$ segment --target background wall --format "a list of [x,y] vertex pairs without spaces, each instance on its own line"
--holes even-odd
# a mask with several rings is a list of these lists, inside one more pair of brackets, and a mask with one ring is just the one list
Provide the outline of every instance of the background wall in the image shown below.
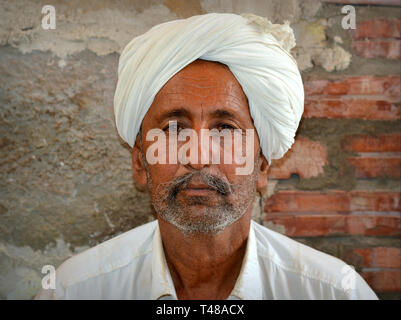
[[[113,119],[113,99],[119,53],[127,42],[157,23],[209,12],[250,12],[269,18],[274,24],[290,20],[298,44],[293,53],[301,69],[306,92],[305,111],[294,146],[284,158],[275,162],[270,171],[269,185],[262,198],[255,201],[254,219],[268,227],[353,264],[381,298],[401,298],[400,213],[401,140],[400,73],[401,44],[400,6],[395,6],[396,1],[342,1],[338,4],[309,0],[275,0],[271,1],[209,0],[31,1],[0,1],[0,4],[0,299],[32,298],[40,288],[42,266],[46,264],[57,266],[70,256],[153,219],[148,196],[135,190],[131,175],[130,151],[118,138]],[[343,4],[352,2],[389,3],[394,5],[355,5],[357,30],[344,30],[341,26]],[[56,30],[43,30],[41,26],[42,8],[46,3],[56,7]]]

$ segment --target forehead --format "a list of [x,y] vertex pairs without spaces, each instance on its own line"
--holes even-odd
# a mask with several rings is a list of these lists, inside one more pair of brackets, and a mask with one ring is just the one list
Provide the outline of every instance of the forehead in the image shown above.
[[238,112],[240,116],[244,116],[244,113],[249,114],[248,102],[246,96],[237,80],[228,67],[220,63],[201,60],[196,60],[184,68],[170,79],[162,88],[155,97],[154,101],[148,112],[148,113],[160,115],[161,112],[177,107],[184,108],[193,113],[197,113],[201,110],[203,113],[212,112],[214,108],[227,108],[232,109],[231,111]]
[[181,91],[181,93],[196,93],[203,91],[204,95],[210,94],[210,95],[218,93],[225,94],[233,94],[238,98],[242,100],[246,100],[246,97],[239,83],[228,67],[220,63],[201,60],[196,60],[181,70],[169,80],[159,92],[157,96],[161,96],[169,93],[173,93],[177,91]]

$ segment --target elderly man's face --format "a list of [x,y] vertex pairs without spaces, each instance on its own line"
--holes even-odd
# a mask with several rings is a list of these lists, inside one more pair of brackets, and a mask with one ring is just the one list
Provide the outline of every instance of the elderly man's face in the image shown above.
[[[218,232],[239,219],[250,207],[253,201],[257,186],[264,187],[267,181],[266,173],[267,163],[265,159],[259,152],[259,140],[255,130],[252,148],[254,169],[252,173],[245,175],[238,175],[236,169],[244,166],[235,162],[225,163],[222,149],[219,164],[213,164],[211,156],[209,162],[202,164],[200,160],[182,164],[179,159],[176,164],[170,162],[150,164],[146,158],[147,150],[155,142],[146,140],[147,133],[151,130],[157,128],[165,131],[168,143],[170,121],[176,121],[177,125],[175,129],[179,132],[183,129],[191,129],[201,138],[201,129],[233,130],[241,129],[243,133],[241,142],[245,148],[245,129],[254,129],[246,97],[240,85],[228,67],[219,63],[197,60],[187,66],[168,81],[156,96],[142,123],[142,137],[141,144],[138,137],[132,152],[134,178],[139,185],[148,185],[153,206],[160,217],[174,225],[184,233],[199,232]],[[202,147],[199,139],[197,149],[201,160]],[[186,142],[178,140],[177,144],[178,150]],[[166,153],[172,147],[167,145]]]

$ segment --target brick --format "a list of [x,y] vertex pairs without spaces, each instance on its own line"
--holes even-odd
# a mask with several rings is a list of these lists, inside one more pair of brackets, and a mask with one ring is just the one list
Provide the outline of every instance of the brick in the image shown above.
[[369,271],[361,272],[360,274],[374,291],[379,292],[384,292],[401,291],[401,270],[383,270],[381,271]]
[[325,94],[330,95],[346,95],[350,94],[350,82],[352,82],[352,80],[350,79],[348,79],[344,81],[335,81],[329,82],[324,91]]
[[393,247],[375,247],[373,248],[354,248],[351,253],[361,258],[361,262],[360,266],[364,268],[401,268],[401,249]]
[[401,152],[401,133],[393,133],[391,134],[380,134],[376,136],[366,135],[357,135],[347,136],[343,139],[342,143],[342,147],[344,150],[358,152]]
[[300,237],[336,235],[340,234],[374,236],[401,236],[401,214],[401,194],[397,192],[378,192],[355,190],[349,192],[341,191],[332,191],[328,192],[283,190],[276,193],[266,200],[263,217],[264,221],[272,223],[285,230],[285,234],[289,236]]
[[367,215],[359,214],[357,215],[351,215],[346,217],[347,226],[346,233],[352,235],[379,236],[394,236],[401,237],[401,217],[399,214],[393,215]]
[[304,82],[304,86],[305,94],[306,96],[321,95],[324,93],[325,89],[330,82],[331,81],[325,80],[312,80]]
[[277,192],[267,199],[265,206],[265,212],[343,212],[349,211],[350,203],[349,204],[350,199],[347,193],[343,191],[320,192],[302,191],[283,190]]
[[401,178],[401,156],[387,157],[381,157],[380,153],[378,153],[373,156],[351,157],[346,160],[350,165],[354,167],[355,171],[355,178]]
[[342,148],[348,151],[359,152],[358,156],[354,157],[348,157],[347,162],[355,168],[355,176],[358,178],[371,178],[386,177],[397,178],[401,177],[401,134],[397,133],[392,134],[383,134],[376,136],[362,135],[346,136],[342,142]]
[[349,192],[337,190],[327,191],[329,192],[314,191],[282,190],[277,192],[267,199],[264,209],[265,213],[279,213],[283,212],[302,213],[331,213],[368,212],[396,212],[401,211],[401,194],[398,192],[386,192],[359,190],[354,190]]
[[362,212],[360,211],[370,212],[374,211],[381,212],[397,212],[401,211],[401,193],[397,192],[385,192],[373,191],[354,190],[349,192],[350,202],[350,206],[349,211],[353,212],[357,211]]
[[332,81],[324,80],[317,80],[307,81],[304,85],[304,87],[307,98],[316,95],[332,96],[347,95],[382,95],[395,101],[399,101],[401,94],[401,77],[397,76],[376,77],[370,76],[361,76],[357,77],[348,77]]
[[401,59],[401,41],[397,39],[393,39],[391,40],[359,40],[353,41],[352,46],[356,54],[365,58],[378,58],[397,59]]
[[275,214],[263,213],[263,221],[272,223],[276,227],[284,228],[284,234],[290,237],[310,237],[323,236],[346,235],[381,236],[392,236],[401,237],[401,222],[400,215],[369,215],[357,214],[353,215],[345,214],[301,214],[285,213]]
[[392,37],[397,38],[401,38],[401,20],[399,19],[398,19],[394,21],[393,28]]
[[297,174],[302,178],[306,179],[317,176],[324,173],[323,167],[328,164],[327,155],[327,148],[319,142],[310,140],[302,137],[298,137],[292,147],[283,158],[274,161],[271,166],[268,173],[269,178],[278,179],[285,179],[290,178],[291,174]]
[[327,118],[331,119],[346,118],[372,120],[397,120],[401,118],[401,105],[384,100],[366,99],[334,99],[323,98],[319,99],[309,99],[305,101],[305,110],[303,116],[305,118]]
[[392,36],[392,27],[393,21],[384,19],[374,19],[372,20],[368,20],[357,23],[356,28],[352,33],[353,39],[376,38],[388,38]]

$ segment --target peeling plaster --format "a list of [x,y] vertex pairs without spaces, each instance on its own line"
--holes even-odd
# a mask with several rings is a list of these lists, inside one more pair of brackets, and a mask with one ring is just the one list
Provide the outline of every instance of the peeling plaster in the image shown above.
[[126,6],[125,2],[105,2],[90,9],[86,8],[80,2],[74,1],[70,5],[59,1],[48,1],[56,7],[56,30],[43,30],[41,25],[43,1],[37,1],[20,0],[2,3],[0,14],[0,45],[10,45],[18,49],[23,53],[29,53],[35,50],[51,52],[59,58],[58,65],[62,70],[67,64],[67,56],[75,54],[85,50],[89,50],[100,56],[116,53],[120,53],[127,43],[135,37],[145,32],[155,25],[164,22],[197,14],[211,12],[254,13],[267,18],[273,23],[282,23],[286,20],[290,21],[295,32],[297,45],[293,52],[301,71],[311,69],[316,65],[321,66],[327,71],[344,70],[350,63],[350,54],[337,45],[332,48],[327,48],[325,29],[329,22],[325,20],[314,20],[321,6],[320,1],[314,0],[301,1],[297,0],[263,2],[255,0],[248,1],[230,0],[208,0],[183,2],[182,0],[152,1],[147,5],[140,6],[141,1],[135,1],[134,5]]
[[346,51],[341,47],[337,45],[332,48],[325,48],[318,54],[313,58],[315,64],[320,65],[327,71],[330,72],[334,71],[345,70],[349,65],[351,61],[352,54]]
[[56,239],[56,244],[49,244],[43,251],[35,250],[28,246],[20,247],[7,243],[0,243],[0,299],[32,299],[41,288],[41,281],[44,274],[41,274],[42,267],[45,265],[52,265],[56,268],[65,260],[70,257],[89,248],[89,246],[76,247],[71,251],[70,244],[61,239]]
[[61,58],[89,49],[98,55],[106,55],[115,52],[119,53],[132,38],[145,32],[156,24],[172,20],[178,17],[162,4],[150,6],[139,13],[134,7],[127,10],[115,8],[106,8],[84,11],[77,6],[73,7],[63,4],[55,5],[56,11],[56,30],[43,30],[41,26],[42,12],[41,14],[42,3],[38,1],[9,1],[1,4],[0,17],[0,45],[8,44],[19,49],[24,53],[29,53],[35,50],[45,51],[49,50],[57,56]]
[[346,69],[350,65],[352,54],[343,49],[338,43],[342,43],[342,39],[338,36],[333,39],[335,43],[333,47],[328,47],[328,42],[326,34],[326,30],[328,23],[326,19],[321,19],[312,22],[300,21],[294,24],[293,27],[297,44],[294,55],[297,61],[299,69],[302,71],[310,69],[316,66],[320,66],[329,72]]

